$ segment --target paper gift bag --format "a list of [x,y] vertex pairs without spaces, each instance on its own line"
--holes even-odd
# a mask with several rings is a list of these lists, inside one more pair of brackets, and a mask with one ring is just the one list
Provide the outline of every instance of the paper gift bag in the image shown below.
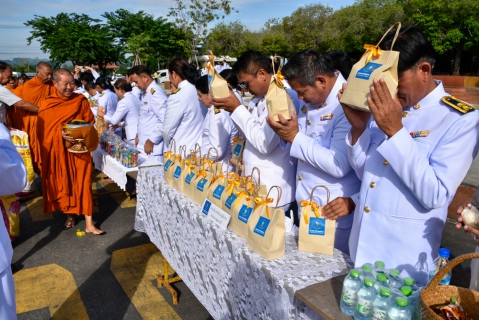
[[208,189],[211,185],[215,172],[211,171],[206,171],[204,164],[199,171],[195,175],[193,183],[194,187],[194,194],[193,199],[195,203],[201,205],[206,197]]
[[253,179],[250,177],[246,177],[244,186],[241,186],[237,192],[233,194],[234,197],[232,203],[232,211],[230,223],[230,227],[232,231],[243,239],[247,240],[248,228],[248,222],[251,215],[256,206],[254,199],[256,195],[254,190],[255,190]]
[[[229,172],[223,172],[217,171],[213,178],[210,188],[208,190],[206,198],[223,210],[224,210],[224,204],[228,196],[229,190],[234,189],[234,182],[232,178],[229,178]],[[234,172],[232,176],[234,179]],[[229,184],[229,182],[230,181],[233,183]]]
[[322,207],[318,206],[318,204],[313,201],[313,192],[319,187],[326,189],[327,193],[327,203],[329,203],[330,197],[330,193],[327,187],[321,185],[313,188],[311,192],[309,201],[305,200],[300,201],[300,206],[302,209],[299,232],[298,249],[302,251],[331,255],[333,254],[336,225],[335,220],[326,220],[321,214]]
[[285,119],[291,119],[291,112],[295,112],[294,104],[283,83],[284,77],[281,73],[282,63],[277,73],[274,69],[274,61],[273,63],[273,70],[275,74],[271,77],[271,81],[266,95],[266,101],[268,110],[268,114],[273,117],[274,120],[278,121],[278,114],[282,114]]
[[240,177],[237,173],[233,172],[231,172],[228,176],[226,188],[224,197],[222,200],[222,207],[224,211],[231,215],[233,215],[233,206],[237,198],[237,193],[241,191],[241,181]]
[[183,193],[192,200],[194,200],[194,196],[195,184],[194,184],[196,173],[200,170],[201,166],[201,158],[196,155],[201,155],[201,148],[197,142],[195,145],[195,149],[191,151],[189,159],[186,160],[188,164],[185,164],[186,172],[185,172],[183,188]]
[[240,140],[239,135],[236,135],[233,141],[232,146],[232,154],[231,158],[233,163],[235,166],[241,161],[242,161],[243,152],[245,145],[245,139],[241,139]]
[[[251,172],[251,177],[255,180],[253,181],[257,181],[257,186],[258,190],[256,192],[257,195],[261,197],[266,197],[266,196],[268,192],[266,186],[261,184],[260,174],[260,170],[256,167],[253,167],[252,171]],[[254,174],[256,171],[257,175],[257,179]]]
[[22,157],[23,159],[27,174],[27,182],[25,188],[20,192],[16,194],[19,197],[26,197],[34,193],[35,188],[34,185],[35,172],[34,172],[28,133],[15,129],[11,129],[10,132],[13,144],[14,144],[17,151]]
[[[164,178],[168,185],[172,186],[173,185],[173,181],[174,169],[176,163],[178,163],[181,158],[181,156],[180,155],[176,153],[176,143],[174,139],[173,139],[171,143],[170,146],[170,150],[164,153]],[[171,144],[172,144],[174,148],[172,151],[171,148]]]
[[180,156],[176,158],[179,160],[177,161],[172,165],[173,167],[173,181],[172,186],[176,189],[181,192],[183,192],[184,186],[184,182],[185,176],[188,171],[188,167],[190,163],[186,157],[186,146],[181,146],[179,150],[179,152]]
[[248,221],[248,226],[247,243],[249,248],[257,253],[265,259],[270,260],[284,256],[285,248],[285,237],[286,233],[285,228],[284,211],[277,207],[272,209],[268,206],[274,202],[274,198],[269,198],[269,194],[273,188],[277,188],[278,192],[278,197],[276,203],[277,206],[281,197],[281,189],[277,186],[273,186],[269,191],[266,198],[256,197],[254,199],[256,206],[251,215]]
[[[218,151],[216,148],[212,147],[208,150],[207,156],[206,154],[202,159],[202,163],[206,164],[205,165],[205,170],[214,172],[214,173],[218,172],[219,173],[223,172],[223,168],[222,167],[223,163],[218,161]],[[216,152],[216,156],[214,160],[211,160],[211,154],[212,150]]]
[[211,50],[209,50],[209,58],[210,64],[208,67],[208,77],[209,91],[212,98],[225,98],[230,96],[230,90],[227,82],[217,71],[214,67],[214,56]]
[[402,24],[398,22],[388,29],[376,46],[367,44],[364,47],[366,51],[359,61],[353,67],[347,81],[347,85],[344,91],[340,102],[356,109],[370,112],[367,98],[371,97],[370,88],[373,84],[373,80],[383,78],[386,83],[390,93],[394,98],[398,84],[398,66],[399,52],[391,50],[382,50],[378,47],[386,35],[397,25],[397,29],[391,48],[393,48]]

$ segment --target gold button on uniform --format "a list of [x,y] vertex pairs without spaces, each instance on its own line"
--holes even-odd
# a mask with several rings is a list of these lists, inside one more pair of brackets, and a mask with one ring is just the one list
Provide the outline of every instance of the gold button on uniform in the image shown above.
[[370,185],[371,188],[373,188],[377,185],[376,184],[375,182],[371,182]]
[[312,121],[311,123],[311,120],[308,120],[307,123],[309,125],[311,125]]
[[364,212],[369,213],[371,210],[369,206],[365,206],[364,208]]
[[404,118],[408,117],[408,112],[403,112],[402,115],[403,119]]
[[383,163],[384,166],[386,166],[390,163],[386,160],[384,160]]
[[302,176],[298,176],[298,180],[301,181],[302,180]]
[[418,103],[414,105],[413,108],[415,109],[419,109],[420,108],[420,104]]

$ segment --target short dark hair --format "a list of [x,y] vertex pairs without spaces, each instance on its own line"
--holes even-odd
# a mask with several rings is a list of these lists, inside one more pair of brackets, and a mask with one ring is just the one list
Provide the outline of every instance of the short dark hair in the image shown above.
[[96,84],[93,82],[88,82],[88,83],[84,85],[85,90],[87,90],[87,91],[92,89],[96,89]]
[[9,68],[11,69],[11,66],[5,62],[0,62],[0,72],[4,72],[5,70]]
[[208,76],[209,75],[203,75],[196,81],[195,85],[196,89],[200,91],[203,94],[207,94],[209,93]]
[[199,78],[200,77],[200,73],[196,66],[192,64],[189,64],[187,60],[183,58],[175,58],[170,61],[168,65],[168,69],[169,73],[175,72],[182,80],[186,80],[194,85]]
[[258,51],[250,50],[242,54],[237,60],[233,66],[233,71],[236,73],[242,72],[247,74],[254,75],[259,69],[263,69],[269,74],[273,73],[271,60]]
[[227,82],[233,89],[237,88],[238,84],[238,79],[236,73],[231,69],[226,69],[222,71],[221,70],[220,74]]
[[93,74],[90,72],[82,72],[79,77],[81,81],[83,81],[88,82],[86,83],[93,82],[95,80]]
[[109,79],[103,76],[102,76],[97,79],[96,80],[95,84],[105,90],[108,89],[112,91],[114,90]]
[[[421,29],[415,26],[401,28],[399,35],[392,50],[399,51],[398,72],[400,74],[416,67],[422,62],[428,62],[433,68],[436,58],[436,53],[433,47],[421,30]],[[395,35],[395,31],[391,31],[380,44],[380,48],[384,50],[391,50],[391,46]]]
[[335,67],[329,56],[320,53],[311,49],[307,49],[298,52],[293,55],[282,69],[282,73],[286,80],[297,80],[301,85],[306,86],[304,85],[314,86],[318,75],[334,76]]
[[346,80],[348,78],[352,68],[353,64],[351,59],[349,55],[345,52],[341,50],[333,50],[326,53],[331,59],[333,63],[335,70],[339,70],[339,71],[343,76]]
[[149,77],[152,78],[151,75],[151,73],[148,67],[144,65],[138,65],[129,69],[130,74],[127,75],[130,76],[134,74],[135,74],[139,76],[143,75],[141,74],[145,74]]
[[130,83],[123,78],[121,78],[115,82],[114,86],[117,90],[120,89],[126,92],[128,92],[132,91],[132,87]]
[[81,81],[77,79],[74,79],[74,82],[77,87],[81,87],[82,85]]

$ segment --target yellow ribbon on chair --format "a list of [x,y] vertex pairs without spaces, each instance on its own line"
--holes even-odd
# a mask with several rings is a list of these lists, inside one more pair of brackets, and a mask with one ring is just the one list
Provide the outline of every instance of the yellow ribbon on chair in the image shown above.
[[273,203],[274,201],[274,199],[272,198],[268,198],[265,200],[264,200],[260,197],[255,197],[254,200],[255,204],[256,202],[256,206],[255,210],[257,209],[262,205],[266,205],[267,218],[270,219],[270,210],[268,205]]
[[369,63],[372,59],[373,55],[374,57],[378,57],[381,55],[382,51],[379,47],[379,46],[368,44],[366,44],[362,47],[367,50],[366,51],[361,58],[361,59],[366,55],[368,55],[367,59],[365,64]]
[[284,88],[285,87],[282,81],[283,80],[285,79],[281,72],[282,71],[278,71],[276,74],[276,79],[279,85]]
[[305,223],[308,224],[309,224],[309,220],[307,212],[307,208],[310,204],[313,211],[313,212],[317,218],[321,217],[321,213],[319,211],[319,207],[317,203],[313,201],[311,202],[307,200],[304,200],[300,201],[300,206],[304,208],[302,214],[304,218]]

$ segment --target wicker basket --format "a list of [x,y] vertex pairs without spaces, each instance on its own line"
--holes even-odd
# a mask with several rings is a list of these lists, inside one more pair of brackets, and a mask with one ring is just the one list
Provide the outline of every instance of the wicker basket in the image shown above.
[[479,319],[479,292],[464,288],[447,285],[438,285],[445,275],[455,266],[469,259],[479,258],[479,253],[472,253],[462,255],[449,262],[446,266],[439,271],[424,290],[420,294],[420,300],[419,307],[420,319],[443,319],[439,316],[430,308],[433,307],[448,304],[450,303],[450,296],[454,297],[461,305],[468,314],[471,319]]

